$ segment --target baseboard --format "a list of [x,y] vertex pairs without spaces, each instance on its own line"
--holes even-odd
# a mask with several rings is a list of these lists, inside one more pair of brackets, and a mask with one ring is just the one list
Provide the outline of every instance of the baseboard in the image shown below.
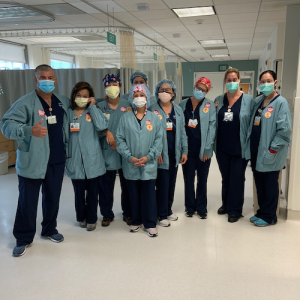
[[300,221],[300,211],[298,210],[292,210],[288,209],[287,212],[287,220],[296,221]]

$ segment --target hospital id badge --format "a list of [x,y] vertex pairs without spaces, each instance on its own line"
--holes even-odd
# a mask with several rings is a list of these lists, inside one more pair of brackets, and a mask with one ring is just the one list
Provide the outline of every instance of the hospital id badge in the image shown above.
[[224,120],[222,120],[226,122],[229,121],[233,121],[233,112],[225,112],[224,115]]
[[261,117],[260,116],[256,116],[254,120],[254,126],[259,126],[261,121]]
[[196,127],[198,123],[197,119],[190,119],[188,125],[188,127],[196,128]]
[[173,123],[172,122],[168,122],[166,123],[167,125],[167,131],[172,131],[173,127]]
[[110,118],[110,114],[106,113],[104,113],[104,115],[107,119],[109,122]]
[[80,123],[70,123],[70,131],[72,132],[76,132],[80,131]]
[[48,116],[47,120],[48,122],[48,124],[56,124],[57,123],[56,116]]

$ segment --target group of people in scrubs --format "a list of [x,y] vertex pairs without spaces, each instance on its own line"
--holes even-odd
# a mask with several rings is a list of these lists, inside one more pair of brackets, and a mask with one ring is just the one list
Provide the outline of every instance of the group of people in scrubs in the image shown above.
[[[222,205],[218,210],[218,214],[228,214],[228,222],[237,222],[242,216],[244,198],[245,170],[250,159],[256,186],[259,210],[250,220],[254,225],[262,227],[277,224],[276,212],[279,194],[278,181],[280,170],[284,167],[291,135],[291,118],[288,101],[276,92],[277,79],[274,71],[264,71],[259,78],[260,96],[255,99],[239,90],[240,76],[238,69],[230,68],[225,72],[224,81],[227,91],[212,101],[206,97],[212,87],[211,80],[202,76],[194,85],[193,96],[181,101],[179,105],[174,103],[177,93],[174,82],[167,79],[160,81],[155,87],[155,95],[151,95],[148,87],[146,74],[139,72],[132,73],[130,80],[132,85],[128,94],[120,95],[122,84],[119,74],[108,74],[102,79],[106,95],[104,99],[95,99],[93,88],[86,82],[78,82],[72,89],[70,98],[53,93],[57,80],[53,69],[47,65],[39,65],[35,71],[36,90],[18,99],[3,117],[0,127],[6,137],[17,141],[18,145],[16,166],[19,182],[19,198],[13,233],[16,239],[13,256],[22,256],[33,241],[36,230],[36,220],[39,191],[42,186],[43,223],[41,237],[59,243],[65,239],[57,230],[57,218],[64,171],[71,178],[74,189],[76,219],[80,227],[90,231],[95,230],[98,218],[97,211],[99,205],[103,219],[101,225],[106,228],[114,219],[113,207],[115,182],[118,174],[120,180],[123,221],[130,226],[130,232],[136,233],[143,227],[150,237],[158,236],[157,224],[166,228],[179,218],[172,212],[178,167],[181,163],[183,169],[185,192],[185,216],[190,218],[196,215],[201,219],[207,219],[207,182],[212,155],[215,151],[222,179]],[[194,183],[197,173],[196,188]]]

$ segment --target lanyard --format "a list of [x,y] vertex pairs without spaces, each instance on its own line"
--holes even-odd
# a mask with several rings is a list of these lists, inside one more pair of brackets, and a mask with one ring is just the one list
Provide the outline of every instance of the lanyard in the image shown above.
[[[140,126],[140,130],[142,130],[142,128],[141,121],[142,121],[144,117],[143,117],[140,121],[137,117],[137,110],[134,110],[133,112],[136,118],[136,119],[138,122]],[[146,115],[147,111],[147,105],[144,113],[144,116]]]
[[[260,117],[264,108],[263,106],[264,102],[264,100],[263,100],[261,105],[259,109],[258,110],[259,115]],[[277,95],[271,100],[267,106],[269,105],[277,99],[280,95],[279,93],[278,95]]]
[[173,105],[172,103],[172,108],[169,115],[168,116],[162,107],[159,101],[158,104],[166,116],[166,117],[169,123],[170,121],[174,126],[176,129],[176,125],[175,124],[170,117],[170,115],[173,111]]

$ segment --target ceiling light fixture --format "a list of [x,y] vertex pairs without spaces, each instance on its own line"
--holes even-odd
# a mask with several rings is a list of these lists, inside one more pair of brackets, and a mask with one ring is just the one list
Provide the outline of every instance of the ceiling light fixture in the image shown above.
[[228,57],[230,55],[228,54],[217,54],[215,55],[211,55],[212,58],[224,57]]
[[206,16],[210,15],[214,15],[216,14],[213,6],[206,6],[202,7],[198,7],[186,8],[172,9],[175,14],[180,18],[185,17]]
[[173,38],[180,38],[181,35],[178,33],[174,34],[173,33]]
[[207,45],[216,44],[225,43],[225,40],[224,39],[221,39],[217,40],[203,40],[197,41],[203,45]]
[[78,39],[77,38],[65,36],[66,37],[58,37],[52,36],[54,37],[42,37],[30,38],[26,38],[26,40],[27,40],[38,43],[49,43],[66,42],[75,42],[82,41]]

